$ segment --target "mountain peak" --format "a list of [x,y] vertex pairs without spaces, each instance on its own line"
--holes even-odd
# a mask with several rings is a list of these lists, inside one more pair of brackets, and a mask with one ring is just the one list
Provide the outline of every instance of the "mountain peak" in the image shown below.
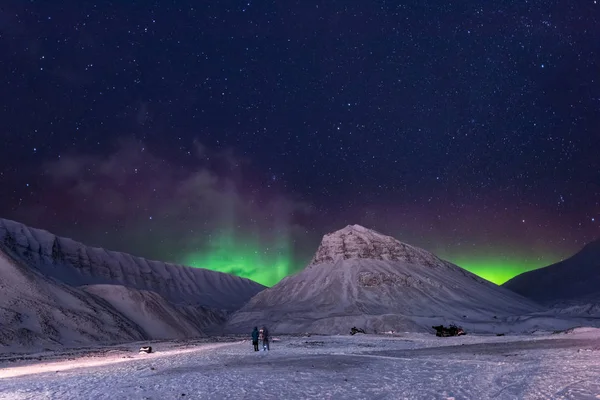
[[376,231],[357,224],[349,225],[339,230],[330,233],[325,235],[325,237],[338,237],[350,235],[355,235],[367,237],[373,237],[388,238],[390,237]]
[[314,257],[309,265],[328,263],[334,263],[339,260],[356,259],[364,259],[398,261],[421,264],[431,266],[443,263],[438,257],[424,250],[401,242],[390,236],[385,235],[371,229],[355,224],[325,235]]

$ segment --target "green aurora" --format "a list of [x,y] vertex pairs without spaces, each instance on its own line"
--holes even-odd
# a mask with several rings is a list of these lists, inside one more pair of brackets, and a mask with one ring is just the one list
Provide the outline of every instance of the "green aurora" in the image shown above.
[[292,273],[293,255],[287,240],[280,240],[273,246],[264,246],[257,237],[240,239],[234,235],[225,233],[218,236],[210,242],[206,249],[188,254],[182,264],[231,274],[250,279],[266,286],[273,286],[282,279]]
[[533,260],[524,258],[520,258],[508,259],[504,257],[500,257],[496,259],[490,256],[486,257],[475,257],[461,256],[444,258],[468,271],[496,284],[500,285],[512,278],[522,273],[532,270],[538,269],[549,265],[555,262],[560,261],[560,257],[556,258],[540,259]]
[[[188,254],[183,261],[183,264],[232,274],[250,279],[269,287],[274,285],[287,276],[301,270],[304,266],[295,258],[288,240],[281,240],[273,246],[267,246],[265,241],[261,243],[257,235],[253,238],[249,237],[239,238],[232,234],[221,234],[211,241],[204,249]],[[516,254],[510,257],[505,255],[493,255],[488,253],[483,255],[450,255],[439,254],[439,256],[487,280],[499,285],[521,273],[546,266],[565,258],[560,256],[529,257]]]

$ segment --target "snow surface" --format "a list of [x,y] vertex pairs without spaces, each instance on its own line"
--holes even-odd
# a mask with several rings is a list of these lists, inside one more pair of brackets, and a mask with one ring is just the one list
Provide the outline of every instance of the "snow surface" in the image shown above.
[[41,362],[11,363],[5,360],[0,366],[0,399],[12,400],[39,399],[254,399],[452,399],[600,399],[600,332],[596,329],[579,329],[561,334],[530,336],[468,336],[444,338],[421,334],[291,337],[275,337],[269,352],[253,352],[249,340],[226,343],[191,343],[171,342],[153,343],[156,353],[145,355],[137,354],[133,345],[113,349],[99,349],[97,354],[79,358],[50,362],[43,358]]
[[429,331],[432,325],[456,323],[479,332],[505,333],[507,319],[517,316],[529,316],[546,311],[543,307],[511,291],[483,279],[424,250],[402,243],[395,239],[357,225],[353,225],[325,236],[311,264],[298,274],[285,278],[276,285],[257,294],[228,320],[225,332],[240,332],[255,321],[263,321],[278,332],[289,333],[307,332],[329,334],[346,333],[353,325],[371,331]]

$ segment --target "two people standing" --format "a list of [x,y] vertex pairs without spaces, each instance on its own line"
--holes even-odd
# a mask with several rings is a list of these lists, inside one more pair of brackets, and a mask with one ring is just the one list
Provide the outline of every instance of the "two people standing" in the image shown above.
[[266,327],[263,326],[260,330],[255,326],[252,332],[252,339],[254,351],[259,351],[259,341],[261,346],[263,351],[269,351],[269,339],[270,341],[269,333]]

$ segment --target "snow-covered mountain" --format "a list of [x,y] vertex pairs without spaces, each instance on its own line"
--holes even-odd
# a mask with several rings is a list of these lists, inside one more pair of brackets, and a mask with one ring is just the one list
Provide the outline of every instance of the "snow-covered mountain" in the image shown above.
[[242,331],[258,324],[268,324],[276,332],[346,333],[353,325],[373,330],[418,331],[430,328],[432,324],[489,322],[493,324],[511,316],[521,315],[544,310],[540,306],[525,298],[485,280],[422,249],[414,247],[358,225],[352,225],[333,233],[325,235],[312,261],[302,272],[284,279],[276,285],[257,294],[243,307],[231,316],[226,327],[228,331]]
[[504,283],[503,286],[517,293],[541,303],[560,309],[565,312],[570,310],[574,313],[597,314],[600,303],[600,239],[590,243],[572,257],[549,266],[521,274]]
[[179,339],[202,336],[204,326],[211,325],[204,322],[204,315],[197,319],[191,319],[181,312],[179,307],[166,301],[163,297],[154,292],[129,288],[121,285],[92,285],[81,287],[84,291],[102,298],[122,315],[142,328],[146,337],[157,338],[168,338]]
[[130,288],[155,292],[171,302],[192,304],[231,311],[241,307],[252,296],[265,288],[261,285],[248,279],[228,274],[200,268],[194,268],[135,257],[128,254],[90,247],[67,238],[58,237],[44,230],[30,228],[24,225],[10,220],[0,219],[0,246],[29,266],[35,268],[45,275],[72,286],[104,284],[119,284]]
[[205,327],[223,322],[227,314],[238,308],[265,287],[250,280],[218,272],[147,260],[126,254],[86,246],[70,239],[58,237],[44,230],[34,229],[13,221],[0,219],[0,344],[18,344],[28,346],[36,344],[68,344],[149,339],[166,339],[199,336]]
[[91,342],[128,341],[145,339],[141,328],[113,309],[112,307],[100,298],[88,295],[83,291],[45,277],[36,270],[13,259],[0,250],[0,345],[19,345],[23,346],[86,343]]

